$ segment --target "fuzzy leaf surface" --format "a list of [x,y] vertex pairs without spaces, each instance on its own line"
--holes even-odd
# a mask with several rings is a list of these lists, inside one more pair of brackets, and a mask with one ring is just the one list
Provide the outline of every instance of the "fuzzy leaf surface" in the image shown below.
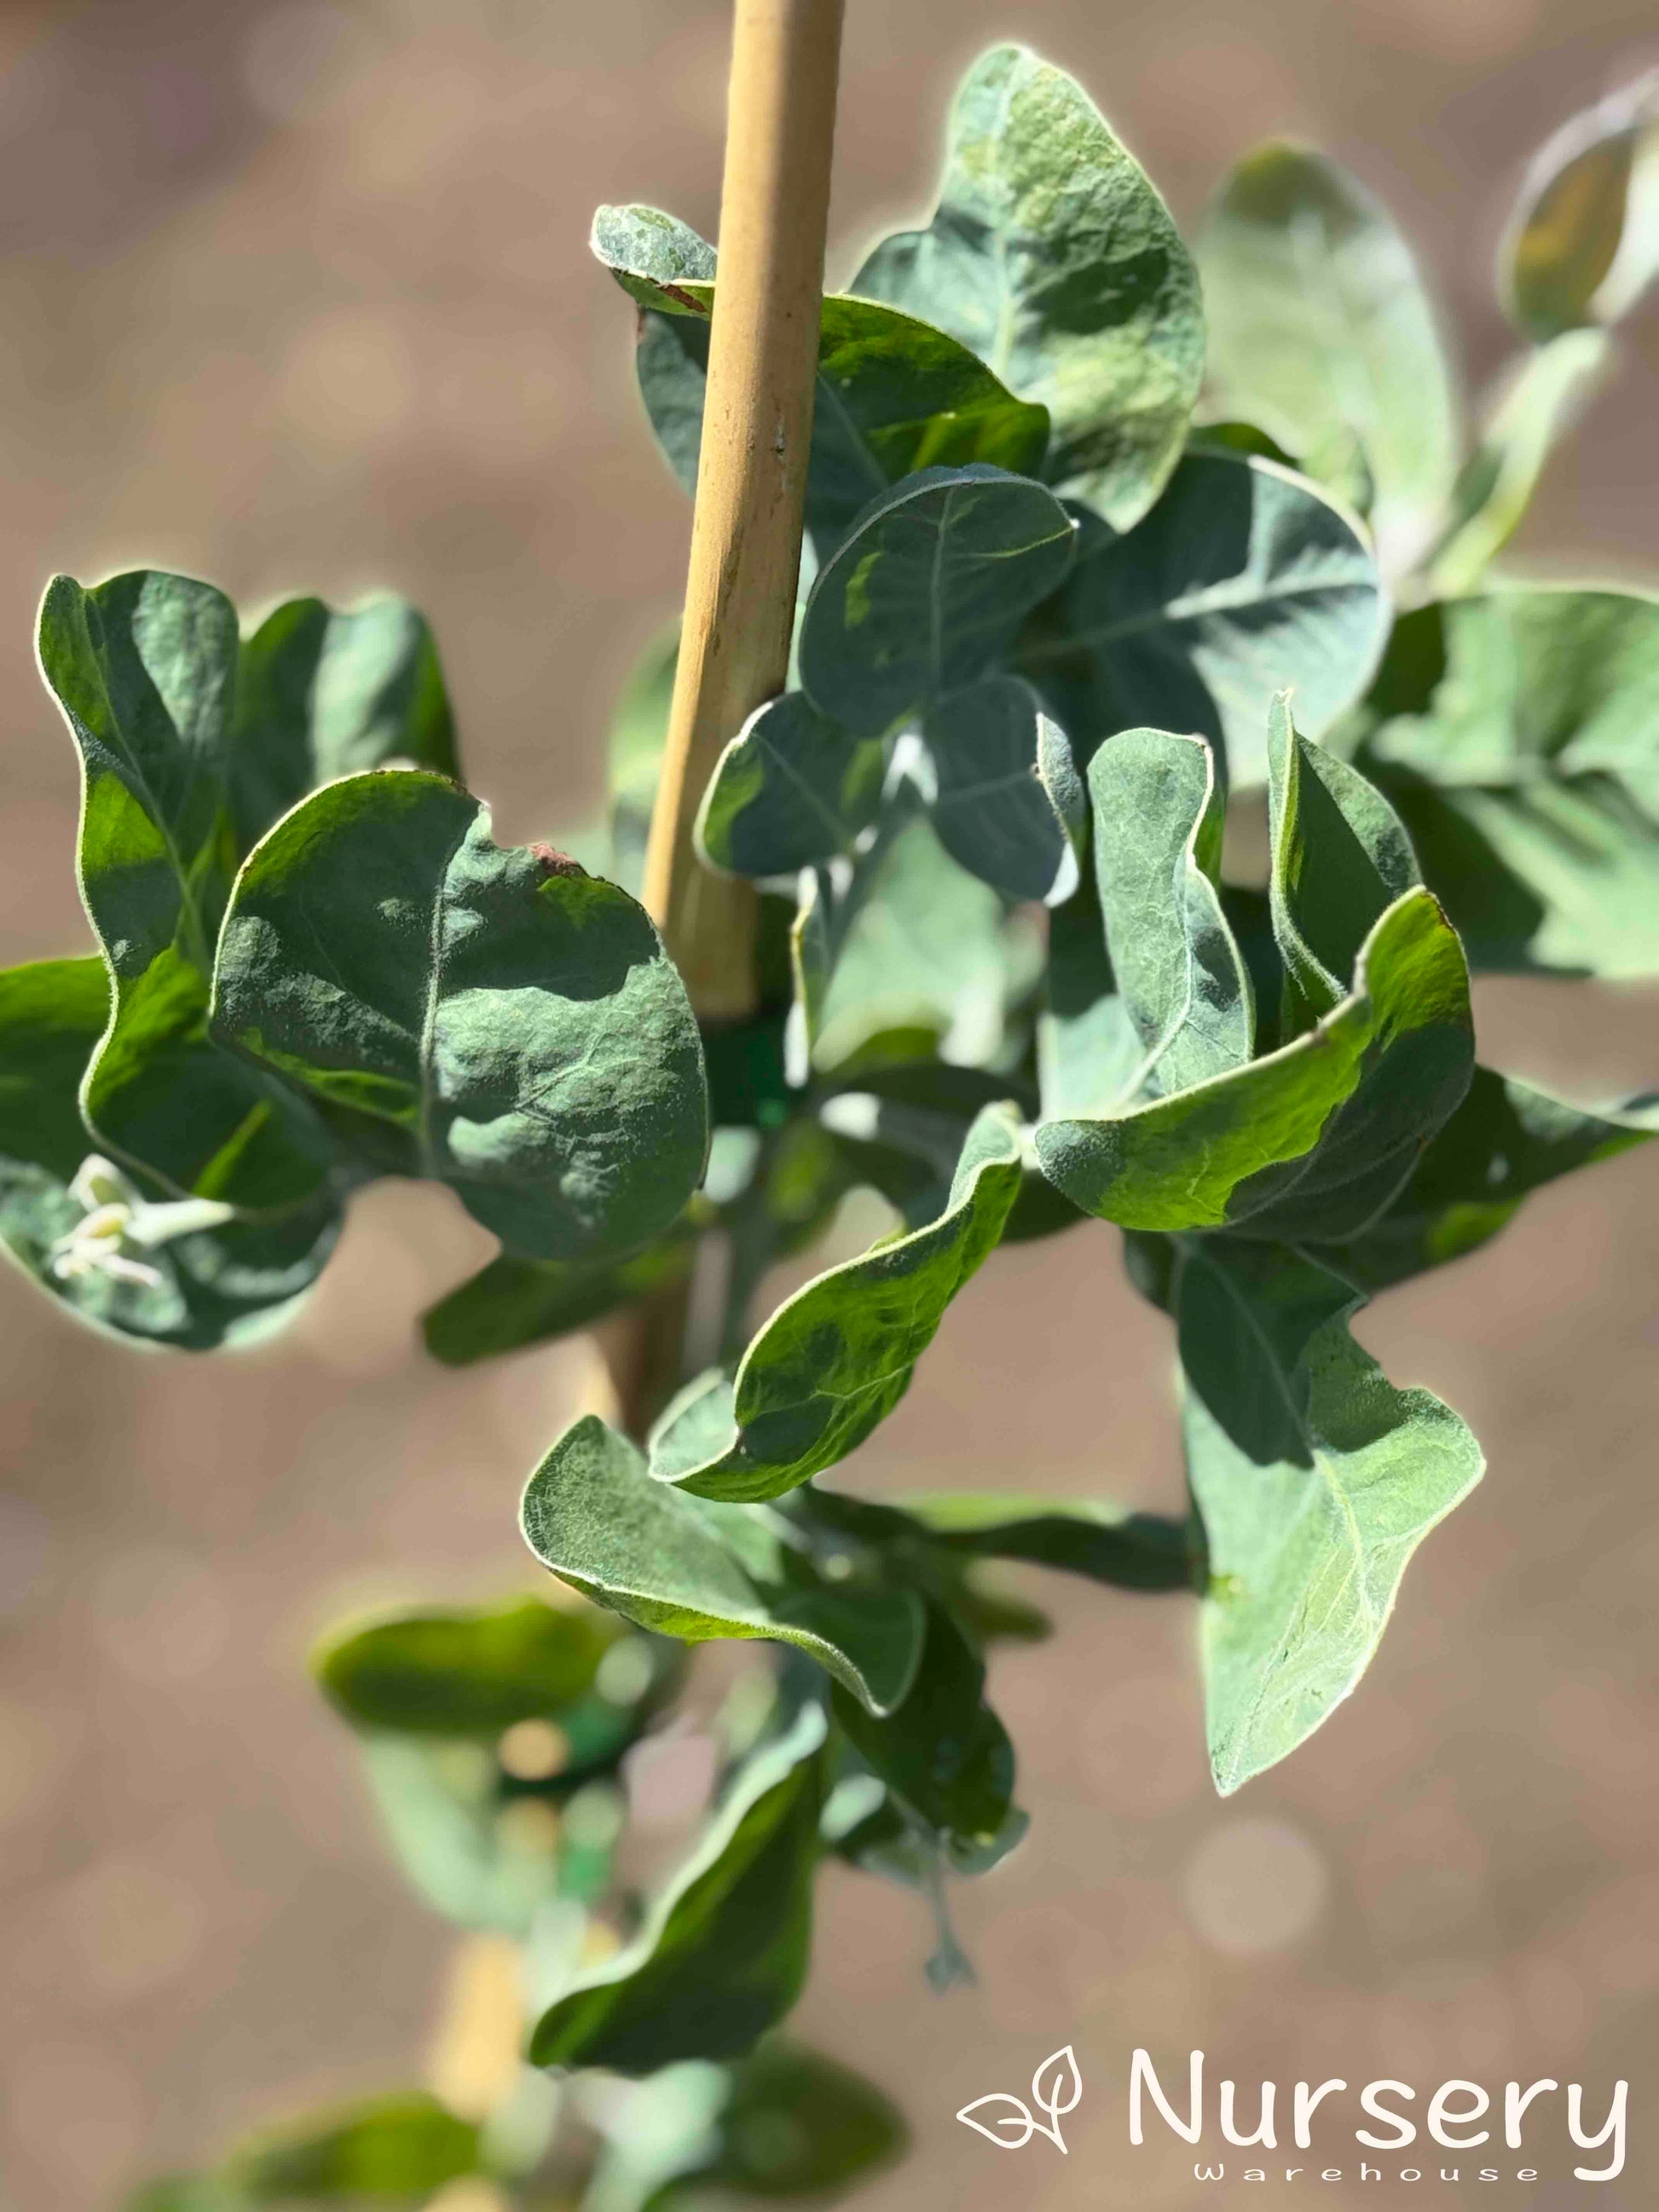
[[[1243,158],[1224,183],[1206,217],[1197,249],[1210,324],[1209,373],[1222,404],[1270,432],[1314,476],[1349,498],[1365,489],[1386,562],[1416,552],[1450,489],[1460,461],[1457,398],[1429,300],[1410,252],[1385,210],[1339,165],[1309,149],[1273,141]],[[1356,478],[1351,451],[1356,444],[1363,464]]]
[[1366,938],[1389,906],[1421,882],[1409,838],[1389,800],[1352,766],[1299,735],[1285,695],[1275,699],[1269,715],[1270,912],[1275,941],[1285,967],[1288,995],[1284,1014],[1284,1032],[1291,1036],[1340,1003]]
[[1201,1638],[1208,1737],[1216,1784],[1226,1795],[1296,1749],[1352,1688],[1376,1650],[1410,1556],[1425,1534],[1470,1491],[1483,1472],[1481,1452],[1464,1423],[1428,1391],[1395,1389],[1348,1333],[1348,1320],[1362,1300],[1349,1285],[1309,1261],[1282,1249],[1212,1240],[1188,1248],[1181,1262],[1176,1296],[1188,1478],[1206,1528],[1212,1578]]
[[644,911],[620,889],[535,848],[501,849],[490,840],[488,810],[445,779],[421,771],[386,770],[342,780],[307,800],[263,840],[240,872],[222,936],[213,1007],[215,1034],[331,1112],[387,1168],[443,1182],[510,1248],[527,1256],[575,1260],[623,1252],[661,1231],[678,1214],[701,1175],[708,1140],[701,1044],[684,988]]
[[923,1635],[921,1607],[913,1599],[817,1586],[811,1578],[790,1580],[788,1556],[763,1516],[700,1501],[653,1477],[642,1453],[591,1415],[566,1431],[531,1478],[521,1510],[526,1539],[542,1564],[585,1595],[645,1627],[692,1643],[720,1638],[763,1638],[793,1644],[806,1652],[872,1711],[891,1710],[914,1678]]
[[[805,514],[819,559],[828,559],[862,507],[904,477],[930,466],[986,463],[1024,475],[1038,470],[1049,435],[1045,408],[1016,397],[975,354],[939,326],[875,300],[830,295],[823,302]],[[694,493],[704,404],[715,261],[714,250],[674,219],[643,208],[605,208],[594,218],[594,252],[644,307],[636,354],[638,382],[658,440],[684,489]]]
[[815,1278],[779,1307],[749,1345],[731,1384],[718,1377],[691,1388],[670,1407],[651,1442],[652,1471],[660,1480],[705,1498],[752,1501],[777,1498],[855,1450],[897,1404],[951,1300],[995,1247],[1022,1180],[1018,1116],[1012,1107],[994,1105],[981,1111],[967,1134],[945,1208],[935,1220]]
[[48,586],[40,616],[40,665],[81,755],[82,788],[77,860],[82,897],[114,983],[109,1025],[85,1073],[82,1107],[100,1149],[158,1176],[174,1191],[261,1209],[292,1205],[317,1193],[329,1175],[332,1155],[321,1130],[264,1075],[214,1048],[206,1030],[213,943],[236,857],[227,793],[239,644],[235,611],[220,592],[191,579],[140,570],[89,590],[61,575]]
[[651,1909],[637,1937],[615,1957],[575,1982],[542,2014],[531,2037],[531,2061],[541,2066],[597,2066],[636,2076],[683,2060],[736,2058],[792,2007],[804,1983],[811,1949],[812,1883],[817,1857],[825,1722],[821,1707],[807,1705],[784,1736],[752,1754],[734,1778],[699,1847]]
[[[256,1341],[280,1326],[316,1279],[339,1233],[340,1209],[327,1188],[282,1214],[226,1220],[156,1241],[125,1234],[114,1247],[117,1255],[145,1269],[148,1279],[123,1267],[70,1266],[64,1242],[84,1229],[89,1208],[70,1190],[93,1146],[76,1103],[82,1076],[106,1029],[111,993],[104,962],[90,957],[39,963],[0,973],[0,1244],[23,1271],[82,1321],[132,1341],[199,1351]],[[171,1195],[159,1182],[130,1177],[132,1198],[147,1211],[131,1223],[137,1231],[165,1216]]]
[[1515,587],[1420,608],[1401,620],[1366,710],[1360,765],[1386,792],[1409,829],[1427,880],[1444,901],[1478,967],[1547,969],[1627,980],[1659,972],[1659,599],[1632,592]]
[[1072,562],[1075,527],[1053,494],[1038,483],[988,466],[923,471],[866,507],[814,583],[803,620],[799,648],[802,686],[818,710],[855,734],[881,736],[902,718],[925,712],[994,670],[1009,653],[1023,617],[1058,587]]
[[1370,1294],[1478,1249],[1508,1224],[1529,1194],[1563,1176],[1645,1142],[1659,1127],[1659,1102],[1644,1097],[1597,1112],[1575,1107],[1515,1078],[1477,1067],[1466,1098],[1430,1144],[1406,1185],[1389,1208],[1357,1238],[1321,1249],[1318,1257]]
[[1461,1102],[1474,1066],[1468,975],[1459,942],[1431,895],[1419,889],[1391,904],[1364,941],[1350,994],[1315,1027],[1267,1056],[1170,1096],[1111,1114],[1040,1123],[1036,1136],[1042,1170],[1078,1206],[1131,1229],[1174,1231],[1244,1227],[1259,1237],[1335,1238],[1358,1230],[1402,1185],[1420,1148]]
[[1376,567],[1352,520],[1304,477],[1257,457],[1199,451],[1182,460],[1158,503],[1136,528],[1121,538],[1085,521],[1075,568],[1062,590],[1027,625],[1019,659],[1084,761],[1113,732],[1140,726],[1201,733],[1224,747],[1231,788],[1265,781],[1263,733],[1270,698],[1291,684],[1304,732],[1321,738],[1365,690],[1383,646],[1388,613]]
[[927,714],[921,728],[927,755],[929,812],[945,851],[971,874],[1012,898],[1057,905],[1070,898],[1079,882],[1079,851],[1085,841],[1085,796],[1066,734],[1042,711],[1030,686],[1017,677],[999,674],[956,693]]
[[1054,434],[1045,472],[1050,480],[1087,495],[1116,529],[1128,529],[1153,501],[1178,456],[1203,373],[1204,321],[1196,272],[1161,197],[1078,85],[1063,72],[1018,46],[998,46],[971,68],[953,103],[939,204],[927,228],[891,236],[870,254],[851,287],[855,293],[892,301],[954,333],[1014,390],[1048,409]]
[[1216,781],[1214,755],[1205,740],[1151,728],[1121,732],[1101,745],[1088,769],[1099,907],[1123,1011],[1139,1038],[1144,1055],[1133,1076],[1138,1088],[1164,1096],[1226,1073],[1249,1060],[1253,1042],[1253,1008],[1249,977],[1221,907],[1218,878],[1224,807]]
[[803,691],[790,691],[762,705],[721,753],[701,805],[696,827],[699,849],[708,864],[727,873],[754,878],[786,875],[848,851],[878,812],[887,763],[880,741],[851,735],[817,709]]
[[248,851],[267,829],[310,792],[341,776],[396,762],[453,776],[459,774],[453,718],[432,634],[420,613],[401,599],[386,595],[349,611],[337,611],[313,597],[280,605],[241,645],[227,779],[239,853]]

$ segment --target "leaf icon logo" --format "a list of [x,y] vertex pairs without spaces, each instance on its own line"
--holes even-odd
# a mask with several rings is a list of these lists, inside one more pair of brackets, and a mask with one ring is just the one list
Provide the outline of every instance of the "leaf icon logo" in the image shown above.
[[1060,2118],[1076,2109],[1082,2094],[1081,2079],[1073,2049],[1068,2045],[1042,2061],[1031,2079],[1031,2104],[1047,2118],[1040,2120],[1023,2100],[1009,2093],[992,2092],[958,2111],[957,2118],[1000,2148],[1017,2149],[1025,2147],[1035,2134],[1042,2134],[1065,2154],[1067,2150],[1059,2124]]

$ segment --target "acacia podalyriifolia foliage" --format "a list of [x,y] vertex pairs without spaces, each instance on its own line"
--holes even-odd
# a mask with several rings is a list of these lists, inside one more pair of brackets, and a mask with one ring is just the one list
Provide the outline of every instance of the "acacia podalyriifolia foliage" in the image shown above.
[[[317,2118],[143,2197],[151,2212],[376,2197],[418,2204],[461,2175],[489,2175],[509,2202],[629,2208],[845,2187],[899,2149],[902,2123],[878,2090],[774,2034],[807,1972],[815,1872],[827,1856],[921,1891],[934,1911],[936,1984],[967,1972],[944,1908],[946,1881],[992,1868],[1022,1835],[1011,1741],[985,1697],[987,1644],[1044,1624],[985,1576],[1009,1559],[1199,1607],[1210,1755],[1224,1792],[1290,1753],[1352,1689],[1376,1648],[1412,1550],[1480,1477],[1478,1443],[1449,1407],[1388,1379],[1349,1331],[1365,1298],[1483,1244],[1540,1183],[1642,1140],[1656,1117],[1641,1101],[1589,1112],[1477,1061],[1470,970],[1626,978],[1659,975],[1659,601],[1635,592],[1551,587],[1487,574],[1659,259],[1659,92],[1650,79],[1571,121],[1536,161],[1500,252],[1500,293],[1524,349],[1471,427],[1413,258],[1382,207],[1331,161],[1286,143],[1252,153],[1222,183],[1189,248],[1145,173],[1066,76],[1012,46],[985,54],[960,88],[932,219],[877,245],[823,307],[793,686],[732,732],[697,817],[706,864],[761,885],[761,1007],[751,1021],[702,1030],[635,890],[673,651],[644,665],[617,718],[611,823],[577,848],[502,849],[463,780],[433,636],[403,602],[285,604],[251,631],[211,586],[156,571],[47,590],[40,657],[82,763],[79,876],[97,950],[0,976],[0,1232],[13,1259],[76,1318],[141,1344],[208,1351],[258,1340],[289,1316],[325,1265],[352,1191],[381,1175],[440,1180],[501,1250],[424,1317],[429,1352],[456,1365],[538,1344],[696,1282],[683,1371],[647,1434],[578,1420],[529,1477],[523,1533],[560,1586],[499,1607],[397,1616],[332,1638],[317,1657],[322,1688],[357,1733],[390,1842],[414,1885],[456,1923],[521,1940],[534,2000],[525,2074],[483,2120],[411,2094]],[[1005,1241],[1097,1234],[1115,1224],[1133,1284],[1170,1318],[1192,1504],[1184,1521],[1021,1489],[868,1501],[832,1479],[902,1396],[956,1293]],[[714,1638],[765,1645],[720,1720],[729,1768],[694,1855],[648,1907],[618,1889],[622,1760],[672,1707],[690,1644]],[[689,489],[696,469],[716,252],[669,215],[602,209],[593,248],[636,305],[639,388],[665,458]],[[854,1189],[885,1201],[891,1231],[768,1310],[766,1277],[825,1230]],[[1227,823],[1266,816],[1267,867],[1237,872]]]

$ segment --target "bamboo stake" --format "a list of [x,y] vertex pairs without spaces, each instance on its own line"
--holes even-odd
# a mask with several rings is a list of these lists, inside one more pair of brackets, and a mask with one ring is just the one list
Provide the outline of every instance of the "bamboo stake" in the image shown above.
[[[843,0],[735,0],[716,289],[684,624],[663,767],[653,812],[643,896],[703,1019],[738,1019],[753,1011],[755,897],[750,885],[716,876],[699,862],[691,841],[696,810],[720,751],[753,709],[784,688],[795,601],[812,412]],[[644,1300],[598,1332],[590,1404],[639,1440],[678,1384],[689,1289],[683,1285]]]
[[667,741],[647,856],[645,900],[702,1017],[730,1019],[753,1011],[754,895],[748,885],[716,877],[699,863],[690,841],[696,805],[720,750],[752,710],[784,687],[796,591],[813,399],[843,0],[735,0],[717,282],[684,626]]

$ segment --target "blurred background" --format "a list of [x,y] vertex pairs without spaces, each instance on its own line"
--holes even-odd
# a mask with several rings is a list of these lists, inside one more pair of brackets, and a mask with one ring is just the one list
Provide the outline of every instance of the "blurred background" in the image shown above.
[[[1,654],[7,710],[0,854],[6,961],[86,947],[71,871],[76,773],[28,648],[40,586],[55,568],[91,579],[140,561],[209,575],[249,609],[284,593],[398,586],[435,623],[471,771],[506,842],[569,829],[596,809],[608,706],[635,651],[676,607],[690,512],[653,450],[632,389],[629,307],[585,251],[596,202],[650,199],[714,232],[723,106],[726,10],[709,0],[125,0],[100,5],[0,6]],[[1285,1767],[1223,1804],[1206,1784],[1186,1607],[1033,1577],[1060,1640],[997,1659],[992,1692],[1020,1747],[1030,1841],[958,1905],[981,1987],[936,2001],[920,1978],[928,1934],[913,1899],[833,1868],[801,2029],[885,2082],[911,2114],[917,2154],[860,2202],[917,2208],[1127,2202],[1170,2212],[1208,2198],[1174,2139],[1127,2158],[1122,2083],[1136,2043],[1180,2076],[1192,2047],[1239,2079],[1583,2080],[1595,2117],[1616,2075],[1634,2083],[1631,2165],[1620,2182],[1585,2189],[1553,2135],[1544,2183],[1482,2187],[1480,2202],[1649,2206],[1659,2169],[1647,2098],[1659,1972],[1659,1686],[1652,1656],[1658,1176],[1639,1152],[1545,1194],[1482,1255],[1374,1307],[1359,1330],[1396,1379],[1439,1389],[1482,1436],[1491,1475],[1411,1570],[1395,1626],[1352,1706]],[[582,1354],[562,1348],[456,1376],[422,1363],[412,1320],[488,1243],[438,1193],[371,1193],[304,1319],[274,1348],[215,1364],[140,1357],[70,1330],[19,1277],[0,1279],[5,1457],[0,1480],[0,1951],[6,2069],[0,2212],[92,2212],[134,2180],[317,2097],[398,2085],[418,2073],[450,1942],[381,1856],[349,1743],[303,1677],[310,1635],[365,1601],[498,1595],[532,1583],[512,1528],[520,1483],[570,1409]],[[1503,356],[1491,257],[1523,159],[1559,118],[1656,57],[1628,0],[1175,0],[1123,12],[1067,0],[850,0],[830,271],[843,279],[873,229],[925,208],[955,75],[994,35],[1021,37],[1079,74],[1186,220],[1234,154],[1268,131],[1318,139],[1383,194],[1422,249],[1472,389]],[[953,1310],[907,1404],[848,1472],[859,1485],[1021,1485],[1172,1504],[1180,1491],[1165,1325],[1122,1282],[1114,1237],[1084,1231],[996,1256]],[[1659,311],[1633,319],[1621,375],[1559,462],[1517,549],[1520,565],[1571,578],[1659,574]],[[1659,998],[1516,982],[1481,988],[1482,1057],[1595,1101],[1659,1078]],[[951,2116],[1072,2039],[1086,2085],[1066,2160],[1036,2144],[1013,2169]]]

